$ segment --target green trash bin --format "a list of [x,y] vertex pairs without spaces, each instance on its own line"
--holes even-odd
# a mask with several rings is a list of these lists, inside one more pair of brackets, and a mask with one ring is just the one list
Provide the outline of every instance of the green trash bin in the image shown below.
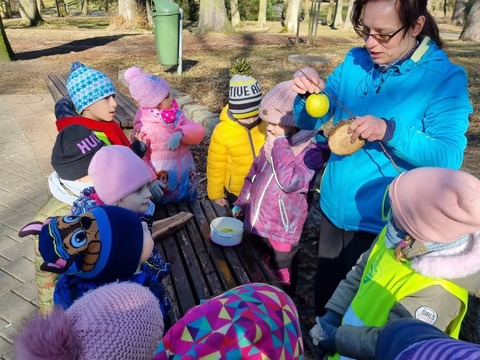
[[152,12],[154,31],[154,35],[156,46],[158,60],[161,65],[170,66],[178,65],[179,51],[179,36],[180,14],[179,6],[175,3],[168,0],[153,0],[154,8]]

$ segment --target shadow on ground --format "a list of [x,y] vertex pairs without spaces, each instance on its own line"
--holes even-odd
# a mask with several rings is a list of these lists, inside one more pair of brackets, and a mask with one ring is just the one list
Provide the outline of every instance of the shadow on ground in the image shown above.
[[85,51],[97,47],[106,45],[119,39],[125,36],[133,36],[130,34],[119,34],[119,35],[96,37],[72,41],[68,43],[53,47],[44,49],[25,52],[19,52],[15,53],[14,60],[29,60],[36,59],[41,57],[65,54],[72,52],[78,52]]

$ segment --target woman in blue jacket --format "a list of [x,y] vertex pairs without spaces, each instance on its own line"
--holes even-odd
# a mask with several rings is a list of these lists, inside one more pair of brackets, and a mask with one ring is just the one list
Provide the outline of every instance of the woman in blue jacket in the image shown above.
[[[468,117],[472,110],[469,100],[467,75],[463,68],[450,62],[442,46],[437,25],[427,10],[427,0],[355,0],[351,18],[355,31],[366,42],[363,47],[350,50],[344,60],[324,82],[313,68],[305,68],[295,74],[293,89],[299,94],[295,100],[294,111],[297,126],[303,129],[315,129],[333,118],[334,124],[355,114],[348,129],[352,142],[361,139],[367,141],[362,148],[349,156],[332,155],[326,168],[321,187],[320,207],[324,216],[321,223],[315,294],[316,314],[323,315],[324,306],[338,284],[355,263],[360,254],[368,248],[385,224],[390,206],[384,201],[388,185],[398,173],[424,166],[459,169],[463,160],[463,153],[467,142],[465,134],[468,126]],[[314,118],[306,114],[305,104],[308,94],[324,91],[329,96],[330,108],[326,116]]]

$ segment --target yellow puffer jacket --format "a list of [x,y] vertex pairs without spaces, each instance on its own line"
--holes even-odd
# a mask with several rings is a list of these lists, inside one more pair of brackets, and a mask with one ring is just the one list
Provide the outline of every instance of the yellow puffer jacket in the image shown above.
[[254,159],[258,154],[265,141],[266,133],[266,125],[263,121],[249,130],[248,128],[241,125],[234,119],[228,116],[228,105],[223,108],[220,117],[220,121],[215,128],[212,134],[208,151],[207,166],[207,187],[208,197],[212,200],[224,198],[224,189],[233,194],[238,196],[243,186],[244,180],[249,171]]

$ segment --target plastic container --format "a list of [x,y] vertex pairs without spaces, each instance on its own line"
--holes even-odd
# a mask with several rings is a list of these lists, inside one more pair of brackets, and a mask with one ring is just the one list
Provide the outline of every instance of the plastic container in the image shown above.
[[156,46],[158,60],[161,65],[170,66],[178,65],[179,51],[179,37],[180,21],[181,19],[179,6],[175,3],[169,0],[153,0],[154,10],[152,14],[154,29],[154,35]]
[[211,231],[210,234],[210,239],[215,243],[222,246],[233,246],[237,245],[242,241],[243,233],[243,224],[240,220],[230,217],[219,217],[211,221],[210,226]]

